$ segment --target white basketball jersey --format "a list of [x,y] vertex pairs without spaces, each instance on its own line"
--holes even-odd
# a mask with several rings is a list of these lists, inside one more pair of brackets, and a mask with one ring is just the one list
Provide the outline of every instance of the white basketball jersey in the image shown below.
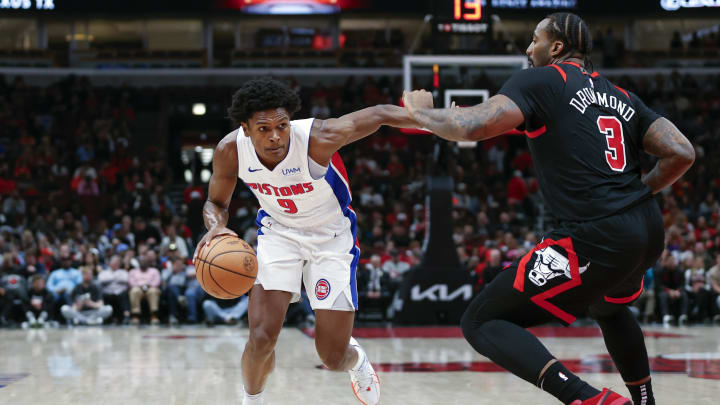
[[261,206],[256,222],[260,228],[264,217],[269,216],[286,227],[300,228],[315,227],[335,221],[342,217],[348,218],[354,231],[356,223],[355,215],[350,207],[351,197],[347,175],[342,161],[337,153],[333,156],[325,176],[316,180],[310,174],[308,159],[308,152],[310,133],[314,119],[292,120],[290,126],[289,150],[286,157],[273,170],[269,170],[260,162],[250,138],[244,134],[243,127],[239,127],[236,141],[238,150],[239,176],[255,195]]

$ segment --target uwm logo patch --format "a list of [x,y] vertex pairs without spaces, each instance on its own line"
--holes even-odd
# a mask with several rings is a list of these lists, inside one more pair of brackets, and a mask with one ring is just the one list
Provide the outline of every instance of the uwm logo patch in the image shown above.
[[465,301],[469,301],[472,297],[472,286],[469,284],[462,285],[454,291],[450,292],[448,285],[442,284],[435,284],[424,290],[422,290],[420,285],[413,286],[411,290],[411,301],[421,301],[426,300],[435,302],[436,301],[446,302],[455,300],[456,298],[461,297]]
[[287,176],[289,175],[300,174],[301,172],[300,168],[298,167],[294,167],[296,168],[286,168],[282,170],[283,175]]

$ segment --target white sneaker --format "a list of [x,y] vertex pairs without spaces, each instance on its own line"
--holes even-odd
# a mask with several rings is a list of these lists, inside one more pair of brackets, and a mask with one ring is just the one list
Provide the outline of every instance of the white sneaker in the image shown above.
[[363,405],[378,405],[380,396],[380,384],[379,379],[368,359],[366,353],[355,339],[350,337],[350,345],[355,347],[360,357],[360,366],[349,371],[351,378],[351,386],[356,397]]
[[663,325],[666,327],[670,327],[672,322],[673,322],[674,318],[672,315],[664,315],[663,318]]
[[683,314],[684,315],[680,315],[679,320],[679,326],[684,327],[688,325],[688,322],[689,320],[687,315]]

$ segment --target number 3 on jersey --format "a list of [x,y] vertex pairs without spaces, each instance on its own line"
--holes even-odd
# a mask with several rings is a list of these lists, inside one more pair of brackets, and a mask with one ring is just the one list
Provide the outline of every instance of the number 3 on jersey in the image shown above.
[[289,214],[294,214],[298,212],[298,209],[294,201],[290,199],[278,199],[277,201],[279,205],[283,208],[285,208],[284,212],[288,213]]
[[599,131],[605,135],[608,148],[605,152],[605,159],[611,170],[619,172],[624,171],[626,164],[624,139],[623,130],[621,123],[615,116],[600,116],[597,120]]

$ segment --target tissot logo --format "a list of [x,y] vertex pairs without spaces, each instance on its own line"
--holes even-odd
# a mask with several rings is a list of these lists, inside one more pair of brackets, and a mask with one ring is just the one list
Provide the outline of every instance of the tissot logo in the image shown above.
[[472,297],[472,286],[469,284],[462,285],[456,290],[451,293],[448,293],[449,287],[444,284],[436,284],[422,291],[420,285],[413,286],[411,290],[411,301],[421,301],[425,300],[432,301],[452,301],[461,296],[463,301],[469,301]]
[[287,176],[290,175],[298,174],[301,172],[300,168],[286,168],[282,170],[283,175]]

